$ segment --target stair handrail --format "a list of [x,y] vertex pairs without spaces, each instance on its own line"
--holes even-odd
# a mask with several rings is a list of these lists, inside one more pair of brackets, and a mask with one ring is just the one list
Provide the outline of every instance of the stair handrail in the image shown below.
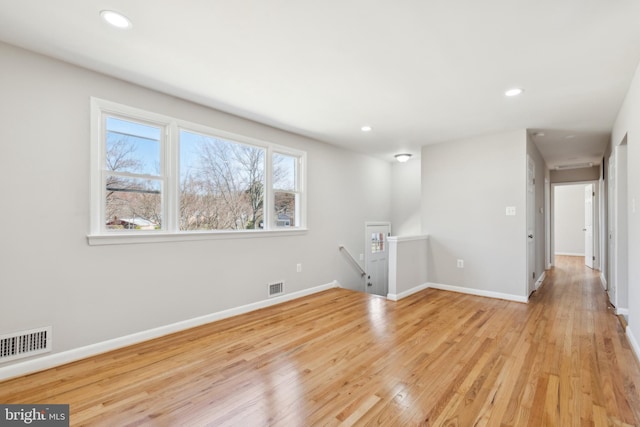
[[348,257],[361,273],[361,277],[363,277],[367,275],[366,271],[364,270],[351,254],[348,250],[347,248],[342,245],[340,245],[338,250],[344,251],[347,255]]

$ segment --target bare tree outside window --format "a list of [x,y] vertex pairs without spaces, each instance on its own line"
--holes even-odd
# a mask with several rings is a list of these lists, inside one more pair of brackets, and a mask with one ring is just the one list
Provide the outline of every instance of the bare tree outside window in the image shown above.
[[161,180],[151,178],[160,174],[160,132],[159,128],[110,117],[107,120],[105,168],[106,172],[105,219],[107,229],[114,230],[132,229],[137,230],[155,230],[161,228],[162,218],[162,195]]
[[180,131],[180,214],[179,225],[181,230],[233,230],[262,228],[264,195],[265,149],[186,131]]
[[273,171],[273,175],[272,180],[273,184],[274,204],[275,225],[278,227],[293,227],[298,226],[299,219],[298,180],[297,167],[298,157],[278,153],[274,153],[272,157]]

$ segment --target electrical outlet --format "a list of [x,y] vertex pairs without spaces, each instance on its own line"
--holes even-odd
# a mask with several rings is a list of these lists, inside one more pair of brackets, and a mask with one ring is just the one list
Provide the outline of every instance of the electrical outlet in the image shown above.
[[464,260],[460,259],[458,259],[457,262],[457,268],[464,268]]
[[300,273],[302,270],[302,265],[303,264],[299,263],[296,265],[296,269],[297,273]]

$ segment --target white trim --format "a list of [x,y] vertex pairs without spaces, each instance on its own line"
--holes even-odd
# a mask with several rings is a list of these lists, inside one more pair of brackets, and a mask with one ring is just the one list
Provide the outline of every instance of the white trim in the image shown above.
[[605,276],[603,272],[600,272],[600,277],[602,286],[605,291],[607,290],[607,281]]
[[586,255],[583,253],[578,253],[560,252],[555,252],[555,255],[566,256],[580,256],[584,257]]
[[501,293],[492,291],[482,290],[449,285],[433,283],[429,283],[428,286],[430,288],[461,293],[479,296],[505,300],[526,303],[528,302],[528,297]]
[[398,301],[409,296],[413,294],[421,291],[430,287],[428,283],[424,283],[426,284],[419,285],[410,289],[405,291],[398,294],[389,294],[387,295],[387,299],[394,301]]
[[546,276],[546,271],[544,271],[535,282],[535,290],[537,291],[542,284]]
[[0,381],[29,374],[86,358],[170,334],[206,324],[234,316],[246,313],[334,288],[342,287],[336,280],[327,284],[241,306],[155,328],[69,350],[31,359],[4,367],[0,367]]
[[428,240],[430,236],[426,235],[417,235],[415,236],[390,236],[388,237],[388,241],[393,242],[402,242],[411,241],[424,240]]
[[629,313],[629,309],[627,308],[616,308],[616,315],[620,315],[627,316],[628,318]]
[[637,360],[640,360],[640,347],[629,325],[626,328],[626,335],[631,346],[635,354]]
[[205,231],[199,231],[172,233],[151,231],[143,232],[134,232],[130,234],[125,234],[117,232],[110,234],[87,235],[88,244],[92,246],[126,244],[171,242],[225,239],[258,238],[261,237],[277,237],[297,235],[303,235],[307,233],[308,229],[304,228],[292,228],[290,229],[268,230],[224,230],[207,232]]

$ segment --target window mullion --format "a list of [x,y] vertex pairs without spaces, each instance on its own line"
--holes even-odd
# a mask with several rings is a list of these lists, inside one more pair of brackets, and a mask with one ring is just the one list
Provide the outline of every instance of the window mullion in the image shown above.
[[162,180],[164,176],[160,175],[138,174],[134,173],[109,170],[105,170],[106,175],[116,176],[121,177],[128,178],[132,178],[152,180]]
[[178,174],[179,166],[179,130],[176,123],[172,122],[166,129],[165,136],[166,140],[164,146],[164,176],[166,188],[165,197],[165,219],[168,232],[174,233],[179,231],[178,217],[179,215],[179,178]]
[[272,230],[274,227],[273,213],[274,209],[274,200],[275,200],[272,181],[273,163],[273,150],[270,146],[266,148],[265,169],[265,186],[263,206],[264,230]]

